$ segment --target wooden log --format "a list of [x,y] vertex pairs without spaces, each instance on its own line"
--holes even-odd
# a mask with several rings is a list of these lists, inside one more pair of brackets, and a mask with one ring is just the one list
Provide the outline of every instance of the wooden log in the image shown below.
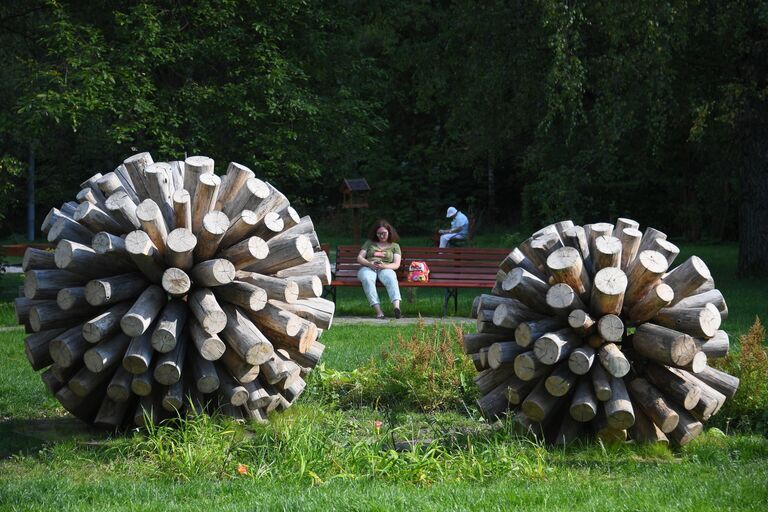
[[704,262],[696,256],[692,256],[680,265],[672,270],[663,278],[663,282],[667,284],[673,289],[675,296],[670,306],[674,306],[678,302],[687,297],[695,293],[693,292],[712,278],[710,271]]
[[733,398],[738,388],[740,382],[739,378],[726,373],[720,370],[708,366],[696,374],[696,378],[700,380],[723,394],[729,399]]
[[578,347],[573,350],[569,356],[568,361],[568,366],[571,372],[577,375],[586,375],[590,370],[594,362],[596,351],[591,347],[584,345],[585,346]]
[[215,287],[214,292],[219,299],[241,307],[251,311],[257,311],[264,308],[267,302],[267,291],[248,282],[236,280],[231,283],[221,286]]
[[49,347],[50,356],[57,366],[63,368],[68,368],[80,361],[84,353],[91,345],[82,337],[82,326],[78,325],[63,332],[50,340]]
[[151,332],[149,330],[142,335],[132,338],[130,343],[123,356],[122,365],[127,371],[133,375],[138,375],[143,374],[149,371],[151,366],[154,353],[151,343]]
[[311,261],[315,256],[310,239],[303,235],[293,237],[277,237],[267,242],[269,253],[266,258],[256,261],[244,269],[267,275],[272,274],[285,269]]
[[692,339],[689,335],[664,327],[646,323],[638,326],[632,338],[632,345],[635,351],[640,355],[668,365],[677,366],[683,366],[691,362],[696,352],[696,346]]
[[656,443],[668,445],[669,441],[667,437],[657,425],[640,409],[636,407],[635,412],[635,422],[629,431],[631,439],[638,443]]
[[249,393],[248,401],[246,405],[249,410],[260,410],[271,404],[272,400],[271,396],[258,379],[243,385]]
[[620,270],[622,258],[622,243],[620,239],[616,237],[603,235],[596,238],[594,245],[594,252],[592,253],[593,268],[596,273],[605,268],[613,267]]
[[579,422],[584,423],[591,421],[595,418],[598,410],[598,404],[590,377],[581,377],[575,387],[575,391],[569,407],[569,415],[575,420]]
[[148,370],[140,374],[134,374],[131,383],[131,391],[135,394],[142,398],[141,403],[145,404],[152,401],[152,392],[154,386],[151,371]]
[[596,398],[600,401],[604,402],[610,399],[612,395],[611,382],[609,376],[606,372],[602,364],[593,364],[593,365],[589,374],[591,378],[592,383]]
[[45,250],[28,247],[25,251],[22,262],[22,269],[25,273],[30,270],[52,270],[57,269],[54,254],[52,251]]
[[668,437],[671,443],[677,446],[685,446],[703,431],[703,424],[677,404],[671,403],[670,407],[676,411],[679,417],[679,421],[674,430],[668,432]]
[[630,369],[630,363],[626,357],[616,344],[612,343],[606,343],[598,350],[598,358],[603,368],[613,377],[620,378],[628,374]]
[[249,364],[245,361],[230,348],[225,350],[220,359],[221,363],[227,371],[238,383],[243,384],[254,382],[258,377],[263,366]]
[[564,325],[561,319],[556,317],[548,317],[538,320],[533,320],[523,321],[515,328],[514,337],[520,347],[528,347],[537,341],[540,337],[549,332],[560,330]]
[[326,299],[318,298],[311,298],[307,299],[301,299],[292,304],[282,303],[278,301],[272,301],[273,304],[281,309],[288,311],[310,322],[315,324],[318,328],[327,330],[331,327],[335,308],[335,303]]
[[569,315],[567,321],[569,327],[582,336],[587,336],[596,330],[596,322],[586,311],[579,309],[575,309]]
[[166,295],[163,289],[159,286],[155,285],[151,285],[139,296],[129,310],[123,317],[120,322],[121,329],[127,335],[131,337],[139,336],[148,330],[149,327],[158,316],[167,301]]
[[532,274],[518,267],[509,272],[502,285],[502,289],[506,295],[513,297],[519,300],[529,307],[540,312],[549,312],[549,307],[546,302],[546,295],[549,288],[549,285]]
[[120,191],[127,193],[126,187],[119,177],[117,173],[113,171],[105,174],[95,182],[97,186],[105,198],[107,198],[117,192]]
[[131,382],[134,376],[123,367],[119,365],[106,389],[107,396],[116,402],[128,402],[132,396],[131,387]]
[[663,255],[655,251],[644,251],[639,253],[635,259],[630,265],[627,272],[627,276],[628,284],[624,299],[624,303],[629,309],[648,293],[648,290],[657,285],[660,278],[667,268],[666,260]]
[[231,262],[237,270],[247,267],[265,259],[270,253],[269,247],[264,240],[255,236],[253,236],[243,240],[223,251],[219,252],[218,257],[223,258]]
[[290,277],[312,275],[319,277],[324,286],[328,286],[331,280],[330,263],[327,255],[324,251],[314,253],[310,262],[298,265],[278,271],[274,276],[283,278]]
[[595,275],[592,289],[590,302],[591,312],[595,315],[599,317],[603,315],[617,315],[621,312],[628,283],[626,275],[621,269],[610,266],[598,270]]
[[269,212],[260,219],[254,227],[253,234],[265,240],[269,240],[284,231],[284,223],[279,213],[272,211],[274,212]]
[[680,404],[687,410],[692,409],[699,401],[701,397],[701,390],[683,377],[678,373],[662,365],[653,363],[646,365],[644,372],[647,380],[663,392],[668,397],[673,401]]
[[162,289],[171,296],[177,298],[185,296],[191,288],[192,283],[190,277],[181,269],[171,267],[166,269],[163,273],[161,281]]
[[246,210],[254,211],[269,196],[271,191],[267,184],[258,178],[253,177],[247,179],[244,186],[237,190],[234,196],[223,207],[222,211],[229,216],[233,216],[241,211]]
[[513,340],[497,334],[463,334],[462,339],[462,346],[465,354],[475,354],[482,348],[489,347],[495,343],[505,343]]
[[503,382],[507,381],[511,377],[515,375],[515,371],[511,368],[505,366],[498,369],[499,370],[487,369],[478,373],[473,379],[480,395],[484,395],[488,393],[493,389]]
[[197,239],[189,228],[176,228],[168,234],[166,241],[166,251],[164,255],[164,260],[169,266],[178,268],[184,271],[191,269],[194,264],[193,253],[197,244]]
[[177,229],[183,228],[191,231],[192,227],[191,214],[192,216],[191,197],[188,191],[182,189],[175,191],[172,197],[173,203],[175,223],[174,226]]
[[629,391],[632,397],[644,412],[662,432],[668,433],[674,430],[677,426],[679,422],[679,414],[670,405],[660,391],[644,378],[636,378],[629,382]]
[[94,233],[102,231],[106,231],[116,233],[124,233],[132,230],[132,225],[126,222],[120,222],[113,217],[108,210],[106,211],[95,205],[89,202],[83,202],[78,207],[73,218]]
[[722,358],[727,356],[729,352],[729,338],[727,333],[722,330],[718,330],[712,338],[706,339],[694,338],[694,342],[698,350],[706,354],[707,358]]
[[487,356],[488,360],[488,366],[491,368],[496,369],[503,365],[513,365],[515,357],[527,350],[521,347],[514,341],[506,341],[504,342],[498,342],[494,343],[488,347],[488,352]]
[[217,369],[213,362],[203,357],[196,351],[190,350],[188,354],[192,377],[196,389],[205,394],[211,393],[217,390],[220,385],[220,381]]
[[117,365],[121,360],[130,342],[130,338],[122,333],[119,333],[113,337],[102,341],[85,352],[83,356],[84,363],[87,369],[94,373],[101,373]]
[[549,233],[536,237],[531,241],[530,246],[531,250],[536,254],[536,259],[540,262],[546,262],[548,257],[554,252],[563,247],[562,241],[560,239],[559,235],[556,233]]
[[169,352],[161,353],[157,356],[153,371],[153,378],[159,383],[168,386],[175,384],[181,380],[187,348],[186,332],[183,331],[181,337],[174,347]]
[[516,357],[513,366],[515,375],[522,380],[526,381],[530,381],[548,374],[551,370],[550,366],[540,361],[535,355],[533,351],[529,351],[521,354]]
[[138,269],[151,281],[155,283],[161,283],[164,267],[161,255],[158,249],[147,234],[141,230],[135,230],[127,235],[125,240],[127,252]]
[[627,439],[627,431],[614,428],[608,424],[606,415],[603,407],[600,407],[594,421],[594,426],[595,436],[604,443],[608,444],[621,443],[625,442]]
[[182,379],[167,387],[164,394],[162,395],[161,404],[164,410],[174,413],[174,412],[178,414],[185,406],[184,399],[184,380]]
[[221,178],[212,173],[205,173],[198,177],[198,182],[192,204],[192,230],[194,234],[198,235],[203,225],[203,220],[206,215],[213,211],[221,182]]
[[519,301],[514,302],[504,303],[499,304],[493,311],[487,310],[483,310],[479,312],[477,318],[485,322],[487,317],[494,325],[508,329],[516,329],[521,322],[529,321],[542,317],[536,313]]
[[299,378],[289,386],[287,386],[281,389],[279,387],[280,392],[290,404],[294,403],[298,398],[302,394],[306,388],[306,385],[305,381]]
[[545,387],[549,394],[555,397],[562,397],[568,394],[574,387],[576,382],[577,376],[570,371],[566,360],[557,365],[550,375],[545,380]]
[[627,227],[618,232],[614,231],[614,236],[618,238],[621,242],[622,247],[621,252],[621,262],[620,267],[623,271],[627,271],[629,265],[633,262],[637,255],[642,236],[642,233],[636,228]]
[[142,274],[137,272],[134,272],[110,277],[100,278],[89,281],[85,287],[85,292],[86,300],[93,306],[99,306],[118,303],[130,299],[137,297],[149,284]]
[[287,278],[289,282],[295,283],[298,288],[298,294],[297,299],[318,298],[322,296],[323,290],[323,286],[319,277],[315,276],[302,276],[298,277],[291,277]]
[[189,296],[188,304],[192,312],[206,332],[216,334],[222,331],[227,323],[226,314],[219,304],[211,290],[206,288],[195,289]]
[[317,337],[317,327],[292,313],[281,309],[269,299],[265,308],[255,312],[246,312],[249,316],[269,338],[272,342],[281,348],[290,347],[303,353],[307,348]]
[[25,273],[24,290],[24,294],[27,299],[34,300],[39,300],[56,299],[58,292],[61,288],[74,287],[81,286],[85,280],[82,276],[63,270],[30,270]]
[[581,255],[577,249],[572,247],[563,247],[553,252],[546,260],[546,266],[553,278],[555,283],[563,283],[567,284],[578,294],[582,301],[586,301],[589,296],[592,284],[589,275],[582,259]]
[[[106,200],[105,205],[107,212],[124,228],[129,228],[128,231],[132,229],[139,229],[141,224],[137,216],[137,204],[132,197],[131,194],[124,191],[117,191]],[[126,231],[121,230],[121,233]]]
[[199,179],[202,174],[212,174],[214,171],[214,160],[205,156],[192,156],[185,159],[184,164],[184,179],[183,188],[189,193],[191,198],[196,198],[196,190],[199,183]]
[[726,396],[705,383],[699,379],[693,374],[684,370],[670,369],[670,371],[683,378],[686,382],[695,387],[700,391],[700,396],[698,402],[690,409],[692,416],[700,421],[707,421],[710,417],[718,412],[726,400]]
[[238,383],[225,371],[219,371],[220,377],[219,395],[225,402],[237,407],[244,405],[247,403],[249,396],[247,389]]
[[190,336],[197,349],[197,351],[205,360],[214,361],[222,357],[226,348],[225,344],[218,335],[206,332],[196,318],[189,318],[189,328]]
[[[72,207],[67,209],[69,211],[63,211],[55,207],[50,209],[44,218],[41,224],[41,232],[47,235],[54,224],[64,216],[75,223],[73,216],[76,209],[79,205],[78,203],[73,203]],[[61,208],[65,208],[63,204]],[[69,203],[65,203],[66,206]]]
[[612,394],[611,398],[604,403],[606,417],[609,425],[618,430],[625,430],[630,428],[635,422],[635,416],[633,407],[623,379],[614,377],[611,381]]
[[620,317],[612,314],[608,314],[600,318],[600,319],[597,323],[597,333],[605,340],[609,342],[621,342],[624,334],[624,325]]
[[59,217],[52,225],[47,235],[47,240],[52,243],[65,239],[85,244],[90,244],[93,236],[93,232],[83,225],[68,217]]
[[270,342],[246,315],[244,311],[234,306],[225,305],[226,315],[226,327],[221,331],[221,335],[228,345],[245,361],[253,365],[260,365],[272,357],[274,349]]
[[548,289],[545,300],[547,304],[556,315],[561,316],[567,316],[571,312],[578,309],[582,310],[586,309],[585,305],[573,289],[567,283],[556,283]]
[[721,321],[720,313],[714,304],[708,303],[703,307],[697,308],[662,308],[652,320],[653,323],[688,334],[695,337],[702,338],[710,338],[714,336],[720,327]]
[[255,178],[255,174],[247,167],[234,162],[230,162],[225,175],[222,179],[214,208],[216,210],[222,211],[227,204],[234,199],[239,191],[246,186],[247,181],[252,178]]
[[485,347],[480,349],[478,353],[479,361],[479,367],[483,369],[490,368],[488,361],[488,357],[487,357],[490,347]]
[[239,271],[237,274],[237,280],[251,284],[264,290],[267,294],[268,299],[273,299],[290,304],[298,301],[298,285],[288,279],[268,276],[254,272],[247,272]]
[[516,247],[512,252],[510,252],[500,264],[500,269],[506,274],[514,268],[518,267],[522,268],[540,279],[544,280],[546,277],[542,271],[524,254]]
[[258,205],[253,202],[248,202],[245,207],[254,211],[261,220],[268,212],[279,211],[291,204],[284,195],[272,185],[266,181],[265,184],[269,190],[269,195],[263,200],[258,201]]
[[70,379],[67,385],[77,397],[85,398],[95,392],[103,383],[111,378],[113,372],[107,371],[96,373],[92,372],[88,368],[83,367]]
[[210,259],[217,253],[220,241],[228,229],[230,224],[226,215],[221,212],[214,211],[206,214],[203,218],[199,231],[197,232],[198,242],[194,252],[195,261],[199,262]]
[[534,352],[538,360],[545,364],[552,365],[567,358],[572,350],[581,344],[581,339],[574,331],[569,328],[565,328],[555,332],[550,332],[543,335],[534,343]]
[[314,341],[304,353],[301,353],[295,350],[289,348],[281,349],[286,351],[292,360],[304,368],[314,368],[318,363],[324,351],[325,347],[323,344],[318,341]]
[[655,250],[661,254],[666,258],[668,267],[671,267],[672,263],[680,251],[678,247],[667,240],[659,238],[657,238],[652,241],[651,246],[651,250]]
[[287,206],[277,211],[281,218],[283,222],[283,229],[287,230],[300,223],[301,217],[298,213],[292,206]]
[[712,303],[718,310],[723,321],[727,319],[728,313],[728,307],[721,292],[715,288],[695,295],[692,295],[677,302],[674,306],[675,309],[680,308],[698,308],[706,306],[707,303]]
[[130,262],[130,257],[127,251],[124,238],[112,234],[107,232],[99,232],[93,237],[92,244],[93,250],[98,254],[124,262]]
[[[26,327],[27,332],[31,332],[32,328],[29,321],[29,317],[32,307],[39,305],[46,305],[50,304],[54,305],[58,304],[58,294],[56,301],[46,300],[31,300],[24,297],[18,297],[14,299],[14,308],[16,319],[16,323]],[[76,289],[74,288],[65,288],[65,290]],[[61,304],[57,306],[61,309]]]
[[222,239],[219,245],[221,249],[225,249],[253,235],[259,220],[254,212],[250,210],[242,210],[232,218],[229,228]]
[[627,315],[632,324],[636,325],[647,321],[654,317],[663,308],[670,304],[674,296],[674,291],[666,284],[661,283],[649,289],[647,293],[628,311]]
[[585,229],[581,226],[573,226],[575,227],[568,228],[563,231],[562,237],[564,246],[576,248],[583,261],[587,261],[590,257],[589,245],[587,241]]
[[58,268],[80,275],[91,277],[99,277],[112,275],[128,271],[132,269],[132,265],[124,259],[112,258],[108,256],[97,253],[95,250],[88,246],[66,240],[62,240],[57,245],[54,255],[55,261]]
[[78,372],[83,365],[78,360],[77,364],[74,364],[67,367],[61,366],[54,362],[49,368],[51,371],[54,377],[64,385],[67,382]]
[[76,323],[80,323],[94,312],[93,308],[89,306],[75,311],[62,310],[55,301],[40,301],[42,302],[31,307],[29,315],[29,323],[33,332],[37,332],[60,328],[68,328]]
[[515,380],[514,376],[507,381],[503,382],[481,397],[477,400],[477,404],[484,417],[489,418],[494,418],[501,417],[509,411],[510,403],[506,395],[509,380]]
[[701,351],[697,351],[694,356],[692,360],[687,364],[679,368],[684,369],[692,373],[698,373],[704,369],[707,365],[708,360],[706,354]]
[[537,422],[544,422],[553,415],[558,408],[559,404],[563,401],[563,397],[553,397],[547,391],[545,385],[545,379],[542,379],[527,396],[520,406],[523,413],[531,420]]
[[225,259],[213,259],[198,264],[193,268],[190,275],[197,286],[214,287],[225,285],[230,283],[235,279],[236,273],[234,265],[229,261]]
[[185,324],[187,317],[187,309],[186,305],[182,300],[174,299],[167,303],[163,309],[153,330],[151,336],[151,344],[154,349],[161,353],[165,353],[169,352],[175,348],[181,338],[182,330]]
[[132,301],[124,301],[114,305],[102,313],[94,317],[83,323],[82,330],[83,337],[90,343],[97,343],[110,337],[119,332],[120,328],[120,321],[124,314],[127,313],[132,305]]
[[25,354],[33,370],[37,371],[50,365],[54,362],[50,354],[50,342],[55,338],[64,333],[65,329],[60,328],[46,331],[42,331],[26,336],[24,342]]
[[171,165],[165,162],[148,165],[144,170],[144,175],[149,196],[147,196],[156,203],[160,210],[165,224],[169,230],[173,228],[175,223],[172,196],[173,189]]
[[646,250],[653,250],[652,248],[656,245],[655,241],[657,238],[665,240],[667,239],[667,235],[664,233],[651,227],[647,227],[644,232],[641,241],[640,246],[638,249],[638,254]]
[[144,169],[155,162],[149,152],[142,152],[131,156],[124,160],[123,165],[139,198],[142,200],[148,198],[149,194],[146,185],[146,180],[144,174]]
[[143,231],[147,234],[161,255],[165,253],[166,249],[166,240],[168,236],[168,226],[167,226],[160,208],[152,199],[147,199],[138,205],[136,213]]

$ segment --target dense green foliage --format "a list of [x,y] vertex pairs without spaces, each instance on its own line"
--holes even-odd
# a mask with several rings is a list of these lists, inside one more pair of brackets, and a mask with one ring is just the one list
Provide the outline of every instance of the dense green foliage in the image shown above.
[[307,0],[162,2],[157,0],[74,2],[59,0],[13,1],[0,5],[0,44],[9,54],[0,73],[0,197],[7,228],[19,229],[23,176],[31,146],[36,149],[39,213],[73,195],[79,182],[94,172],[109,170],[131,153],[145,149],[166,160],[202,152],[218,160],[220,173],[229,159],[245,163],[287,193],[304,210],[342,230],[347,212],[338,209],[340,177],[365,175],[373,189],[368,218],[386,214],[406,235],[433,228],[447,203],[481,213],[486,224],[537,226],[567,217],[586,222],[627,215],[679,237],[742,240],[741,271],[768,272],[768,241],[759,226],[766,223],[768,111],[768,6],[757,0],[730,1],[727,9],[715,0],[645,0],[635,3],[549,0],[501,2],[364,2]]

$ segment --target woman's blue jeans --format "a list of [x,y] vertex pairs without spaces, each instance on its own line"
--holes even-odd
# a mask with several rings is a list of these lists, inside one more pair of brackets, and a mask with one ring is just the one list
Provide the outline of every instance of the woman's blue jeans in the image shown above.
[[383,269],[376,271],[367,267],[361,267],[357,275],[362,284],[363,289],[370,305],[373,306],[380,303],[377,291],[376,284],[377,278],[385,287],[391,302],[401,299],[396,272],[391,269]]

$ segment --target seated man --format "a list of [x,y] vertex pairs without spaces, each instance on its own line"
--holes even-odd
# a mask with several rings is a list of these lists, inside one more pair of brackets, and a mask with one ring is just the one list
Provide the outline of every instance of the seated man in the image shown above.
[[448,247],[451,241],[464,240],[468,237],[469,227],[468,217],[452,206],[447,209],[446,218],[452,218],[451,228],[447,230],[440,230],[440,238],[439,247],[442,248]]

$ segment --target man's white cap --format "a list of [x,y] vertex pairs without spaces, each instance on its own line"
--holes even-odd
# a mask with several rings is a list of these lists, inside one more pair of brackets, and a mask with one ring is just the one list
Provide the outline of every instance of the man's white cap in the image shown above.
[[448,208],[447,211],[446,217],[449,218],[453,216],[457,213],[457,209],[454,207],[452,206]]

